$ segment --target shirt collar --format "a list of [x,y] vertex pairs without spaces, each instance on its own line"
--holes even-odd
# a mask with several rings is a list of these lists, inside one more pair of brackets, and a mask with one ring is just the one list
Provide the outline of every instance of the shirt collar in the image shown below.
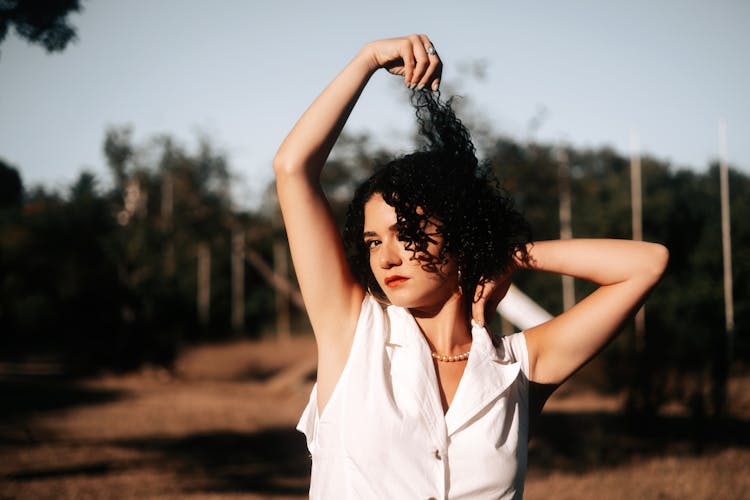
[[[511,354],[500,341],[496,346],[486,328],[472,321],[472,345],[466,368],[445,418],[448,434],[452,434],[471,421],[474,416],[504,393],[520,375],[520,362],[513,360]],[[393,347],[406,349],[412,352],[415,358],[414,364],[420,367],[423,374],[422,380],[430,381],[426,390],[434,391],[434,395],[421,394],[425,400],[425,410],[432,414],[439,412],[439,416],[443,415],[437,391],[437,377],[432,366],[429,347],[415,319],[407,309],[389,305],[388,310],[391,320],[388,344]],[[428,420],[435,421],[438,415],[430,415]]]

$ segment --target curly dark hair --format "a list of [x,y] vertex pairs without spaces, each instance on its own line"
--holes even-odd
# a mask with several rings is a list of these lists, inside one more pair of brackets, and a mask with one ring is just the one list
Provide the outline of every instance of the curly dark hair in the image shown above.
[[[527,260],[526,245],[531,239],[530,226],[501,189],[489,166],[478,161],[469,133],[451,108],[452,99],[441,101],[439,94],[424,90],[413,92],[411,97],[424,147],[418,151],[395,159],[381,167],[357,189],[348,209],[343,236],[347,257],[352,274],[362,287],[381,300],[387,300],[371,270],[368,249],[363,240],[365,203],[377,192],[396,212],[399,237],[427,271],[437,272],[449,256],[456,260],[460,275],[460,284],[463,290],[470,290],[505,271],[512,265],[514,256]],[[430,223],[435,225],[444,242],[437,256],[426,251],[432,236],[424,231]],[[473,298],[472,294],[466,294],[467,306]]]

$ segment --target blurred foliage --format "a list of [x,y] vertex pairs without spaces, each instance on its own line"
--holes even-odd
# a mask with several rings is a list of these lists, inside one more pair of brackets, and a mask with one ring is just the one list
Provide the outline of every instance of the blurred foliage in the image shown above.
[[[636,357],[632,322],[605,352],[605,378],[596,384],[603,389],[617,389],[627,385],[642,386],[640,408],[653,408],[670,396],[689,401],[706,397],[705,388],[717,367],[726,367],[720,202],[718,165],[713,165],[704,173],[673,169],[665,162],[647,157],[642,159],[644,240],[663,243],[671,250],[670,264],[664,277],[646,304],[646,352]],[[579,150],[566,148],[571,178],[573,237],[632,238],[630,204],[630,162],[609,149]],[[525,148],[510,140],[498,138],[490,159],[503,183],[532,224],[535,240],[559,238],[558,177],[560,149],[535,144]],[[750,270],[750,177],[730,168],[730,194],[735,316],[733,359],[746,363],[750,354],[749,324]],[[559,277],[533,273],[520,273],[516,280],[518,285],[554,315],[562,311],[561,282]],[[577,301],[594,290],[594,284],[576,280]]]
[[0,43],[4,40],[11,26],[15,27],[16,33],[29,42],[42,45],[48,52],[61,51],[67,46],[69,42],[75,40],[76,34],[74,27],[67,20],[68,15],[81,10],[81,0],[0,0]]
[[[166,135],[135,145],[128,127],[107,130],[103,148],[112,177],[111,189],[103,189],[91,173],[83,173],[63,195],[40,188],[24,189],[16,167],[0,162],[0,345],[4,358],[20,358],[36,352],[60,354],[71,371],[86,372],[104,367],[126,369],[147,362],[169,365],[180,347],[187,342],[212,340],[231,336],[231,232],[244,230],[246,245],[273,267],[273,242],[284,237],[272,184],[259,208],[245,211],[233,207],[229,195],[230,174],[225,157],[204,138],[191,153]],[[648,301],[646,316],[646,351],[636,357],[630,324],[599,361],[600,389],[617,389],[646,381],[646,404],[664,400],[666,395],[692,401],[700,390],[691,380],[708,380],[725,353],[721,236],[718,167],[712,164],[705,172],[673,169],[667,162],[643,157],[643,225],[645,239],[663,243],[671,250],[671,261],[665,277]],[[584,150],[565,148],[570,168],[573,233],[575,237],[631,238],[629,161],[610,149]],[[530,221],[537,239],[558,238],[558,176],[561,148],[540,144],[521,144],[485,131],[482,148],[505,188]],[[734,359],[745,363],[750,353],[750,177],[730,168],[735,324]],[[354,188],[393,153],[373,146],[367,135],[341,136],[321,180],[330,199],[335,218],[341,223]],[[255,266],[245,265],[245,336],[256,337],[274,329],[276,293]],[[554,315],[562,312],[561,285],[559,276],[520,272],[515,282]],[[210,318],[200,323],[197,312],[197,246],[210,247]],[[292,322],[296,329],[307,329],[303,312],[295,310]],[[576,281],[576,294],[579,299],[593,289],[592,284]]]
[[[221,338],[230,334],[230,242],[232,227],[269,226],[260,215],[233,210],[227,193],[230,179],[224,156],[213,149],[207,140],[202,140],[196,152],[187,152],[168,137],[158,137],[144,145],[133,145],[128,128],[108,130],[103,147],[114,181],[112,190],[101,190],[94,175],[84,172],[64,195],[35,188],[22,195],[20,179],[15,190],[3,188],[0,204],[0,271],[2,275],[0,317],[2,352],[7,357],[18,357],[32,353],[55,353],[60,354],[71,372],[85,372],[105,367],[125,370],[146,362],[169,365],[183,342]],[[250,268],[246,269],[246,323],[258,326],[270,321],[273,303],[272,290],[258,285],[263,279]],[[196,247],[202,243],[210,247],[210,316],[204,325],[196,321]],[[19,179],[16,169],[0,163],[0,179]],[[257,245],[262,254],[270,255],[270,242]]]

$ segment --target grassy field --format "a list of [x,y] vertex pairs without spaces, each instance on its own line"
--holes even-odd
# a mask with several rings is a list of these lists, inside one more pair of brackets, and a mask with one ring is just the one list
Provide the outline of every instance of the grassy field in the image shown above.
[[[184,352],[171,372],[151,367],[126,375],[106,375],[86,380],[66,380],[40,367],[4,365],[0,371],[0,498],[307,498],[309,460],[303,436],[293,429],[310,392],[314,370],[314,346],[310,338],[296,338],[287,343],[246,342],[196,347]],[[750,377],[733,377],[730,386],[731,414],[718,422],[691,419],[683,408],[673,406],[649,421],[631,421],[621,412],[623,397],[616,395],[601,395],[573,383],[551,399],[540,422],[538,436],[530,443],[530,462],[525,499],[635,498],[748,498],[750,490]]]

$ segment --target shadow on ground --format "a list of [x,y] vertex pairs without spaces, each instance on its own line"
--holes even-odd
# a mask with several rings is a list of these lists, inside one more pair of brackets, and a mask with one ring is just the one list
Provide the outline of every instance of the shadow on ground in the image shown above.
[[117,441],[116,445],[159,454],[160,458],[175,467],[178,477],[184,477],[184,493],[203,492],[248,492],[272,495],[305,495],[309,490],[310,458],[303,435],[294,429],[286,428],[272,428],[249,434],[227,432],[203,433],[172,439],[152,439]]
[[[96,389],[85,387],[74,380],[60,377],[25,377],[8,377],[0,378],[0,425],[7,428],[23,424],[32,414],[73,408],[88,405],[109,403],[127,396],[123,391]],[[6,441],[9,437],[0,432],[0,441]]]
[[615,465],[633,460],[667,453],[676,454],[698,455],[728,447],[750,447],[750,421],[729,417],[712,419],[683,416],[658,416],[648,417],[630,416],[624,413],[590,412],[543,412],[537,421],[535,433],[530,443],[529,462],[536,470],[582,470]]
[[[306,496],[309,487],[310,459],[303,434],[290,427],[270,427],[253,432],[203,431],[177,436],[154,436],[147,427],[141,437],[122,439],[96,439],[78,440],[71,436],[46,434],[42,442],[23,432],[25,419],[42,414],[65,417],[65,410],[87,405],[104,404],[135,395],[129,392],[88,388],[73,380],[28,377],[16,379],[0,379],[0,440],[7,461],[2,478],[12,482],[13,491],[36,491],[52,494],[57,484],[97,481],[100,496],[118,495],[117,477],[158,477],[160,482],[153,491],[145,484],[144,495],[166,491],[174,495],[197,493],[209,494],[252,493],[267,496]],[[696,456],[731,447],[750,448],[750,421],[729,417],[715,419],[678,416],[635,417],[622,413],[576,411],[547,411],[534,424],[535,434],[530,445],[529,460],[531,474],[563,470],[584,471],[617,465],[655,456]],[[285,398],[270,400],[259,411],[273,412],[276,404],[284,404]],[[49,457],[46,461],[20,459],[28,456]],[[216,429],[224,424],[217,420]]]

